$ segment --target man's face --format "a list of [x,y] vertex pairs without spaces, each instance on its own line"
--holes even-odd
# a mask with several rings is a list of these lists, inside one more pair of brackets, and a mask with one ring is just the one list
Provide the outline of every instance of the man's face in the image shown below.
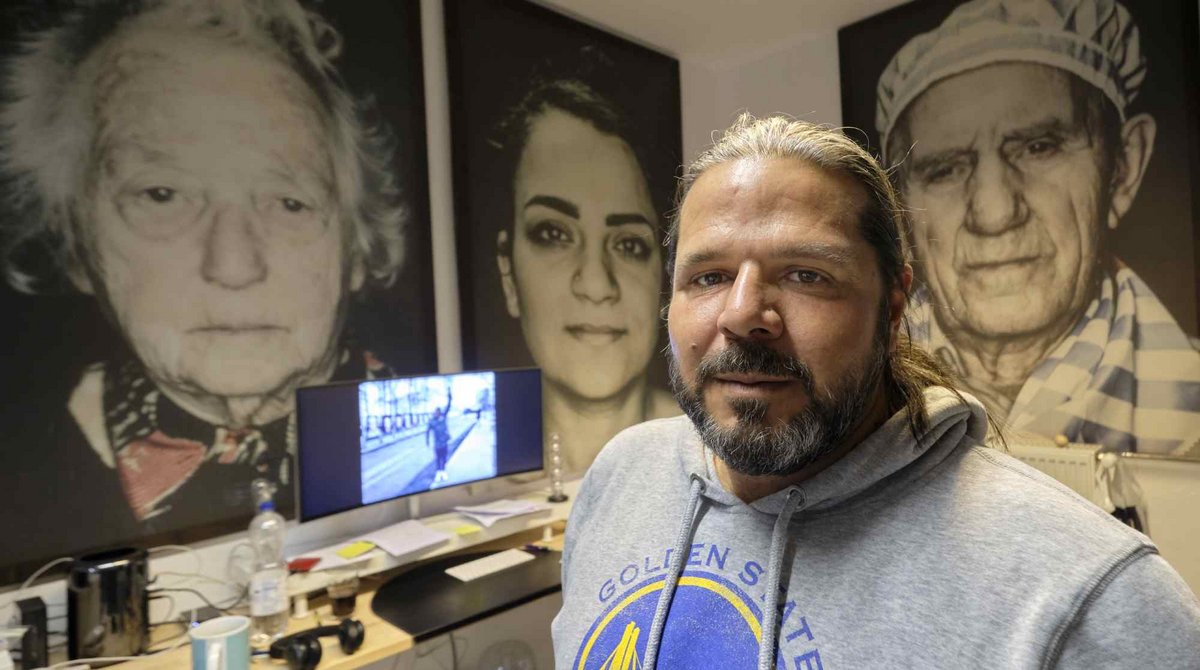
[[655,234],[656,218],[649,191],[633,151],[621,138],[600,132],[587,121],[553,109],[535,119],[515,175],[511,279],[504,282],[510,313],[519,317],[526,342],[548,380],[581,397],[596,400],[613,396],[644,373],[655,349],[662,277],[662,258]]
[[1000,339],[1062,329],[1074,321],[1090,300],[1099,253],[1101,226],[1108,214],[1102,143],[1088,132],[1085,112],[1072,102],[1069,74],[1040,64],[1006,63],[982,67],[941,81],[922,94],[907,111],[907,126],[913,149],[907,158],[903,189],[914,220],[914,243],[943,325],[950,331],[967,331],[976,337]]
[[[896,320],[903,306],[903,293],[885,295],[874,252],[858,231],[858,219],[867,195],[854,180],[793,159],[738,160],[711,168],[695,182],[682,207],[668,324],[678,396],[692,418],[731,438],[725,448],[759,450],[757,455],[721,453],[721,446],[708,443],[728,464],[746,474],[790,474],[832,449],[861,420],[864,406],[881,392],[877,380],[894,321],[883,306],[897,304]],[[757,437],[804,424],[814,443],[773,446]]]
[[348,287],[360,280],[346,263],[346,233],[338,220],[329,150],[310,89],[285,66],[264,54],[186,34],[137,29],[118,38],[95,57],[97,122],[90,182],[82,218],[91,269],[90,283],[159,386],[188,393],[224,397],[258,396],[283,390],[330,370]]

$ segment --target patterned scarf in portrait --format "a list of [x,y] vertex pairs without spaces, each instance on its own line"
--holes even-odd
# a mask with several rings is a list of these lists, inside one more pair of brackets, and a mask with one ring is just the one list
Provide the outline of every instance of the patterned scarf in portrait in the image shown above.
[[[1012,428],[1052,438],[1064,434],[1071,442],[1103,445],[1105,450],[1181,455],[1200,448],[1200,352],[1145,283],[1130,268],[1119,264],[1115,276],[1106,276],[1101,283],[1101,290],[1069,334],[1036,366],[1016,396],[1006,422]],[[915,291],[907,316],[913,341],[926,347],[961,376],[964,370],[956,350],[937,323],[927,289]]]
[[[168,510],[161,503],[191,478],[203,463],[211,461],[219,465],[249,465],[265,476],[287,485],[290,478],[288,453],[295,440],[294,413],[263,426],[239,428],[213,426],[179,408],[146,377],[140,363],[127,359],[111,368],[104,378],[103,403],[108,433],[125,497],[138,520],[142,522]],[[204,442],[193,439],[204,435]]]

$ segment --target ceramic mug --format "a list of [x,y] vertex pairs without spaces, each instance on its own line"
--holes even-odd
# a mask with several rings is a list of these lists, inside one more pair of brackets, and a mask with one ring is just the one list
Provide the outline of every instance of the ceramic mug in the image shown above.
[[249,635],[250,621],[248,617],[240,616],[222,616],[204,622],[190,630],[193,670],[249,670],[251,650],[250,652]]

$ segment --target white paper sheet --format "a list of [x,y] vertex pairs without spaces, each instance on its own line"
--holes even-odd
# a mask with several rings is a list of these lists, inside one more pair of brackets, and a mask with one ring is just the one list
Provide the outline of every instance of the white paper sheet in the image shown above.
[[406,520],[364,535],[360,539],[369,541],[393,556],[397,557],[419,551],[440,544],[449,540],[451,536],[447,533],[431,529],[416,520]]
[[486,527],[491,527],[499,520],[547,510],[548,505],[517,500],[502,499],[481,505],[455,507],[454,510]]

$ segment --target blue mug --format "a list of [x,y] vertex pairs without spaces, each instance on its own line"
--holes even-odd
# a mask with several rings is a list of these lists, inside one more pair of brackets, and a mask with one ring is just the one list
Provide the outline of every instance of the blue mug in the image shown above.
[[251,653],[249,640],[250,618],[242,616],[222,616],[204,622],[189,631],[191,642],[193,670],[249,670]]

